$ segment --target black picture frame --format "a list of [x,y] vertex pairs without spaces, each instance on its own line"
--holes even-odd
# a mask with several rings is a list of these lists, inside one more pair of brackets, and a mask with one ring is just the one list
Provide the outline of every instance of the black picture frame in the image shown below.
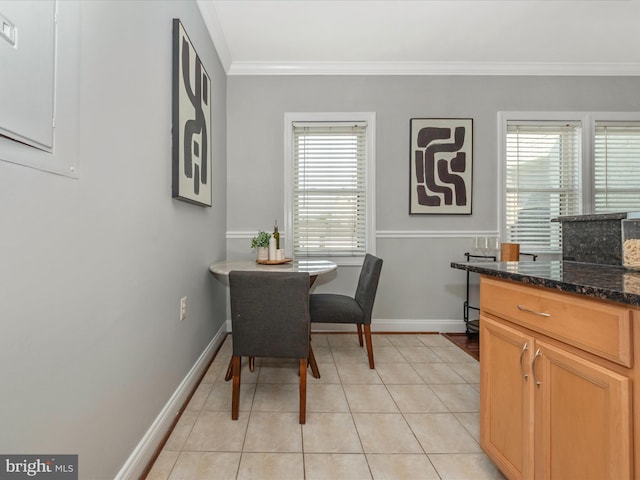
[[473,118],[411,118],[410,123],[410,184],[409,213],[413,215],[435,214],[446,215],[470,215],[472,211],[473,136]]
[[203,64],[179,19],[173,19],[172,44],[173,48],[172,83],[172,197],[184,201],[203,206],[212,206],[211,113],[211,80],[205,69]]

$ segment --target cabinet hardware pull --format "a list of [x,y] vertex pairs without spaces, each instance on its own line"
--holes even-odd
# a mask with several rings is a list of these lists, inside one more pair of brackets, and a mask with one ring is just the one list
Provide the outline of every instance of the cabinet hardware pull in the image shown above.
[[529,380],[528,379],[528,374],[524,373],[523,362],[523,357],[528,348],[528,342],[525,342],[520,355],[520,367],[521,373],[525,381]]
[[542,383],[536,379],[535,370],[535,365],[537,358],[541,355],[540,353],[540,349],[537,349],[534,356],[533,361],[532,359],[531,369],[535,385],[539,387]]
[[551,314],[543,312],[538,312],[527,308],[522,305],[517,305],[517,308],[522,311],[525,312],[534,314],[539,316],[546,317],[551,317]]

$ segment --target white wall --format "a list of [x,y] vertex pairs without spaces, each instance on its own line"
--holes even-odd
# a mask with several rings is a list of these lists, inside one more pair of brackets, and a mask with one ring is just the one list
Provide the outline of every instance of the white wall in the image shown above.
[[[79,105],[74,115],[62,114],[56,120],[59,127],[78,123],[72,139],[57,138],[56,155],[77,155],[79,176],[76,180],[0,160],[0,399],[0,453],[79,454],[80,478],[113,479],[186,376],[223,325],[225,318],[225,289],[207,270],[210,263],[226,258],[226,79],[195,2],[134,1],[122,2],[103,1],[65,2],[60,16],[61,50],[73,49],[72,40],[79,42],[79,58],[59,64],[61,102]],[[171,19],[180,17],[212,80],[213,114],[213,208],[195,206],[171,199]],[[178,322],[179,299],[188,296],[187,320]],[[68,12],[79,13],[79,22]],[[0,149],[9,148],[2,138]]]
[[[499,111],[575,110],[640,111],[639,77],[579,77],[347,76],[233,76],[228,78],[228,249],[228,257],[250,256],[249,243],[241,234],[271,227],[274,218],[283,219],[283,122],[285,112],[376,111],[377,135],[376,167],[377,183],[377,254],[385,260],[374,311],[374,330],[462,328],[462,302],[464,298],[464,272],[450,268],[450,261],[464,261],[463,253],[469,250],[475,235],[497,234],[498,228],[498,137],[497,115]],[[412,117],[474,118],[473,215],[409,215],[409,124]],[[335,291],[352,295],[359,269],[340,266],[336,274],[317,283],[316,291]]]

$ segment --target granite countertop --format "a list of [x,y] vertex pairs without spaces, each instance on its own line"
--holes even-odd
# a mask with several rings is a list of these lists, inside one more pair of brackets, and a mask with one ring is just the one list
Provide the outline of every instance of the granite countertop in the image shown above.
[[551,219],[552,222],[588,222],[608,220],[622,220],[628,217],[629,213],[625,212],[621,212],[619,213],[589,214],[587,215],[562,216],[557,218]]
[[633,305],[640,306],[640,272],[631,271],[623,267],[566,261],[535,262],[529,261],[514,262],[451,262],[451,267],[498,278],[575,293],[591,297]]

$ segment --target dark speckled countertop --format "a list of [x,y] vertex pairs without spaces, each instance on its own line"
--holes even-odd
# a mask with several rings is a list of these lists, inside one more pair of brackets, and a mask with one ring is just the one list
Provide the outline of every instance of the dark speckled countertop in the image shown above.
[[630,271],[623,267],[565,261],[537,262],[520,261],[522,262],[452,262],[450,267],[454,268],[527,284],[540,286],[611,301],[640,306],[640,272]]

